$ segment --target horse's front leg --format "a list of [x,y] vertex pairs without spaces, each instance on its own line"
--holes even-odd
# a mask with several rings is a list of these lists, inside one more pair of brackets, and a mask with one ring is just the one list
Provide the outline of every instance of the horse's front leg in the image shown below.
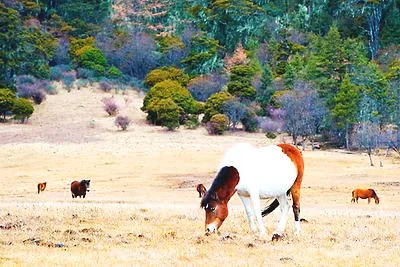
[[262,219],[260,202],[260,198],[259,194],[250,194],[251,204],[252,202],[253,211],[256,217],[258,226],[259,233],[261,237],[265,237],[266,235],[266,230],[263,223]]
[[244,206],[248,220],[250,228],[250,230],[254,233],[256,232],[256,228],[254,220],[254,216],[253,208],[252,206],[250,197],[246,196],[243,196],[239,194],[239,196]]
[[281,216],[279,221],[278,226],[276,230],[273,235],[272,240],[278,240],[282,237],[286,226],[288,215],[288,214],[290,207],[286,193],[278,198],[279,203],[281,212]]

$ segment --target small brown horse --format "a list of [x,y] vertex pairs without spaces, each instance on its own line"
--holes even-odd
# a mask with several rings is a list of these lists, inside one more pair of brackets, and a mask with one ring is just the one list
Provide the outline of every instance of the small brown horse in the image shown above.
[[90,182],[90,180],[81,180],[80,182],[78,181],[73,181],[71,184],[71,188],[72,198],[82,197],[85,198],[86,194],[86,192],[89,192]]
[[370,203],[370,199],[373,198],[374,198],[376,204],[379,204],[379,199],[374,189],[360,189],[358,188],[352,191],[352,198],[351,202],[357,202],[358,204],[358,198],[364,199],[368,198],[368,204]]
[[46,186],[46,182],[42,183],[38,183],[37,187],[38,191],[38,195],[41,191],[43,192],[45,190]]

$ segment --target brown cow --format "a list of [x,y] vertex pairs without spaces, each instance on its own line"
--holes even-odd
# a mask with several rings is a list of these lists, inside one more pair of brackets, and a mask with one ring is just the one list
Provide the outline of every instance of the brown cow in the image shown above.
[[73,181],[71,184],[71,188],[72,198],[82,197],[82,195],[84,199],[86,195],[86,192],[89,192],[90,182],[90,180],[81,180],[80,182],[76,181]]
[[46,186],[46,182],[42,183],[38,183],[37,187],[38,191],[38,195],[41,191],[43,192],[45,190]]
[[351,202],[357,202],[358,204],[358,198],[364,199],[368,198],[368,204],[370,203],[370,199],[373,198],[375,199],[375,203],[378,204],[379,204],[379,199],[374,189],[360,189],[358,188],[352,191],[352,198]]

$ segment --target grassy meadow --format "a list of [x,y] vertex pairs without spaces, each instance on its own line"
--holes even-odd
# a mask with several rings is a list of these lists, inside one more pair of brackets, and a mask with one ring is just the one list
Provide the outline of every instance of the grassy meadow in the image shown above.
[[[400,266],[400,212],[399,208],[400,188],[400,159],[393,154],[388,157],[373,156],[377,166],[370,167],[368,157],[364,154],[333,150],[304,151],[305,173],[302,189],[301,217],[307,219],[299,236],[293,234],[293,215],[290,211],[285,238],[278,242],[271,242],[270,238],[279,218],[279,208],[264,219],[269,235],[265,240],[250,232],[243,206],[236,195],[231,199],[229,216],[216,235],[204,236],[204,211],[199,208],[200,200],[195,189],[195,184],[202,183],[209,187],[216,173],[216,167],[225,150],[237,142],[247,142],[258,146],[282,142],[290,142],[290,138],[267,139],[262,133],[249,134],[238,131],[221,136],[209,136],[204,128],[192,130],[182,129],[172,132],[146,124],[145,115],[140,110],[143,95],[133,92],[115,95],[123,107],[121,113],[131,116],[134,124],[126,131],[117,131],[113,121],[102,109],[101,99],[109,94],[86,88],[49,96],[37,109],[27,125],[15,124],[0,125],[0,164],[2,189],[0,193],[0,266],[221,266]],[[374,188],[381,200],[379,205],[362,200],[351,204],[351,191],[357,187]],[[69,188],[71,181],[91,178],[91,190],[84,199],[72,199]],[[44,192],[37,194],[36,184],[46,181],[48,186]],[[124,97],[130,97],[132,102],[124,106]],[[379,160],[383,161],[383,167],[379,167]]]

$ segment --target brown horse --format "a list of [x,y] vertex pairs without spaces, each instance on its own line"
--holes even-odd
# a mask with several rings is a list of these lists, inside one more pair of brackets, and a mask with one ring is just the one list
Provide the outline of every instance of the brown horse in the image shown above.
[[45,190],[46,186],[46,182],[42,183],[38,183],[37,187],[38,191],[38,195],[41,191],[43,192]]
[[[300,189],[304,171],[304,164],[301,152],[294,146],[287,144],[276,145],[260,148],[256,148],[248,144],[238,144],[228,151],[220,165],[220,169],[208,192],[203,185],[197,185],[196,190],[202,198],[200,207],[204,208],[206,217],[205,222],[206,234],[216,232],[228,215],[228,203],[231,197],[237,192],[243,203],[249,221],[250,229],[254,232],[257,228],[261,236],[265,236],[266,234],[262,217],[273,211],[276,207],[280,206],[281,211],[281,215],[278,226],[272,236],[272,240],[277,240],[282,237],[285,228],[290,206],[288,199],[288,194],[292,195],[293,202],[294,222],[295,233],[300,233]],[[261,211],[260,200],[265,198],[274,198],[273,203]]]
[[85,198],[86,194],[86,192],[89,192],[90,182],[90,180],[81,180],[80,182],[76,181],[73,181],[71,184],[71,188],[72,198],[82,197]]
[[379,204],[379,199],[374,189],[360,189],[358,188],[352,191],[352,198],[351,202],[357,202],[358,204],[358,198],[364,199],[368,198],[368,204],[370,203],[370,199],[373,198],[374,198],[376,204]]

